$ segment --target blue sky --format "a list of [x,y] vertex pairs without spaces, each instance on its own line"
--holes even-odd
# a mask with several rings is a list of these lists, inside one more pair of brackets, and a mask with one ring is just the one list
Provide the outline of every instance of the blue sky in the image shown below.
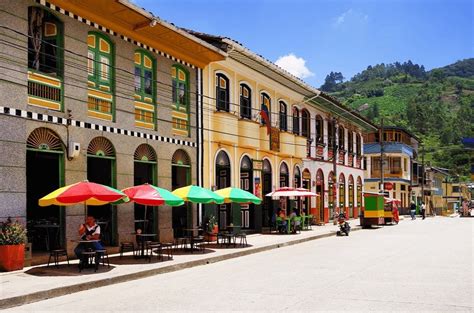
[[198,31],[230,37],[240,42],[248,48],[274,62],[280,59],[278,64],[300,76],[309,83],[317,87],[323,83],[326,75],[331,71],[340,71],[348,79],[368,66],[380,63],[402,62],[411,59],[414,63],[423,64],[428,69],[444,66],[460,59],[474,57],[474,1],[470,0],[358,0],[253,0],[133,0],[133,2],[160,17],[178,26],[190,28]]

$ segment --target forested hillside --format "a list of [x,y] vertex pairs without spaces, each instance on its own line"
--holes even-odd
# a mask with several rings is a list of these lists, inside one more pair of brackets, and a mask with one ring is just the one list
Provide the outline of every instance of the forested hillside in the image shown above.
[[469,172],[469,153],[463,149],[460,141],[462,137],[474,137],[474,59],[466,59],[444,67],[426,71],[423,65],[414,64],[410,61],[402,63],[380,64],[370,67],[345,82],[342,73],[332,72],[328,75],[321,89],[340,99],[343,103],[359,111],[375,123],[379,123],[383,116],[385,125],[403,126],[416,135],[423,141],[426,153],[425,159],[432,165],[450,168],[453,175],[459,175],[467,177]]

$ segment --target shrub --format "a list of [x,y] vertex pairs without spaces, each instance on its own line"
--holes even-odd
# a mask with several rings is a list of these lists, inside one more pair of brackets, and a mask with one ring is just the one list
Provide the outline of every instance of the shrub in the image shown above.
[[6,222],[0,222],[0,245],[14,245],[25,244],[27,241],[27,232],[24,226],[17,221],[14,222],[13,223],[9,217]]

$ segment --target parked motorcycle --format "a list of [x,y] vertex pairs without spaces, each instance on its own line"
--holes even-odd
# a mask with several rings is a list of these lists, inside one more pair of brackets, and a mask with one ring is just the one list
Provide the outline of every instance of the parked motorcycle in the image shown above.
[[341,236],[344,235],[349,236],[349,233],[351,228],[349,224],[346,220],[346,217],[344,213],[342,212],[340,212],[337,221],[338,221],[339,229],[337,232],[337,236]]

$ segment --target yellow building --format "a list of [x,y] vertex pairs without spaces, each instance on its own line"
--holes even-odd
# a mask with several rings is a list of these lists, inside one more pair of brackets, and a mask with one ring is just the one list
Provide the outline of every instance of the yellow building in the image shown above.
[[[191,33],[225,51],[229,54],[225,60],[211,63],[203,70],[203,92],[205,96],[203,102],[203,185],[208,188],[219,189],[231,186],[240,187],[264,199],[261,206],[231,204],[205,207],[204,222],[211,215],[216,215],[220,229],[232,223],[246,229],[258,231],[272,224],[272,219],[278,208],[284,209],[289,213],[293,207],[319,216],[314,220],[326,221],[340,208],[355,217],[362,204],[363,175],[362,162],[362,130],[375,130],[374,126],[359,116],[349,111],[334,99],[326,95],[232,40],[200,33]],[[272,199],[264,196],[279,187],[296,186],[316,191],[321,195],[318,200],[292,201]],[[337,162],[332,162],[333,144],[338,146]],[[332,171],[336,168],[337,175]]]

